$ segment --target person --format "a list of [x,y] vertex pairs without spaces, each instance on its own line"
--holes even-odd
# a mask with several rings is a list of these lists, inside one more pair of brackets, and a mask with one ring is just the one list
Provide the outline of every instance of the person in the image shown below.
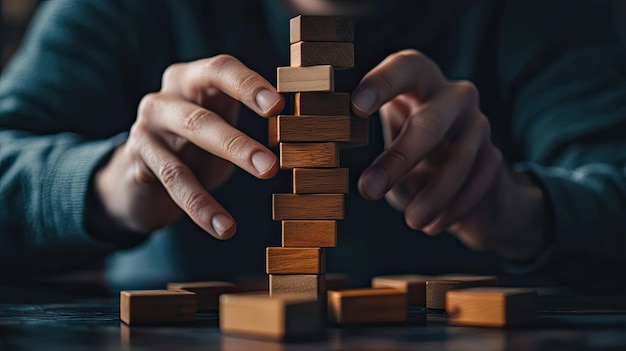
[[6,70],[0,83],[0,210],[2,273],[6,280],[38,276],[106,260],[108,283],[121,288],[157,286],[172,280],[229,279],[237,275],[264,273],[264,247],[280,245],[280,227],[270,219],[271,193],[289,192],[289,174],[279,172],[276,154],[266,146],[267,118],[288,110],[291,101],[273,88],[276,66],[287,66],[289,18],[297,14],[356,15],[356,68],[336,73],[336,91],[352,91],[352,111],[358,118],[369,118],[371,133],[368,147],[342,150],[342,167],[350,167],[351,191],[347,198],[346,219],[339,223],[338,247],[328,250],[328,270],[346,273],[354,284],[363,284],[375,274],[465,272],[497,274],[510,273],[577,288],[604,291],[624,287],[614,274],[625,267],[626,199],[626,75],[624,53],[610,27],[610,5],[575,1],[430,1],[424,2],[303,0],[263,1],[195,1],[60,0],[44,4],[21,50]]

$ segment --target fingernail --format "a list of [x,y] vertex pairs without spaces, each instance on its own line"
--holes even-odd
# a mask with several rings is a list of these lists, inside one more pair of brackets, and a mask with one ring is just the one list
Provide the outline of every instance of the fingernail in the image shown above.
[[266,89],[263,89],[256,94],[256,102],[263,112],[267,112],[274,106],[278,103],[280,99],[278,95]]
[[355,107],[364,112],[371,112],[370,110],[373,108],[377,100],[377,94],[375,90],[371,88],[365,88],[356,92],[353,97],[353,103]]
[[389,178],[385,172],[381,170],[375,170],[368,173],[363,180],[365,188],[368,194],[369,195],[374,198],[379,198],[383,196],[385,192]]
[[221,236],[233,226],[233,221],[226,216],[222,214],[218,214],[212,217],[212,225],[215,230],[219,236]]
[[256,151],[252,156],[251,161],[254,167],[258,173],[263,174],[269,170],[273,167],[276,161],[274,157],[262,151]]

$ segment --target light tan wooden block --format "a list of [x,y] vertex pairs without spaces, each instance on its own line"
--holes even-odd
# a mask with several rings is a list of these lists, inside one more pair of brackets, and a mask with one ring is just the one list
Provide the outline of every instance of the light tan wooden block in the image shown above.
[[319,65],[321,66],[298,67],[277,67],[277,91],[282,93],[295,92],[332,92],[334,89],[334,74],[332,65]]
[[266,250],[266,274],[321,274],[325,273],[325,254],[322,248],[295,248],[269,247]]
[[295,43],[299,41],[327,41],[350,42],[354,42],[354,19],[350,17],[312,16],[304,16],[300,15],[290,19],[290,42]]
[[379,288],[385,287],[397,289],[406,293],[407,295],[407,304],[413,306],[425,306],[426,300],[426,281],[433,277],[421,275],[389,275],[385,276],[377,276],[372,279],[372,287]]
[[318,300],[307,296],[291,295],[284,295],[271,297],[267,294],[243,293],[239,294],[224,294],[220,296],[219,321],[221,331],[228,334],[233,334],[277,340],[283,340],[316,335],[321,332],[321,308]]
[[367,288],[363,289],[353,289],[334,291],[328,290],[328,317],[332,322],[340,324],[367,323],[398,322],[406,321],[406,313],[407,305],[405,293],[396,289],[388,288]]
[[290,274],[286,275],[278,274],[270,274],[269,278],[270,282],[270,296],[285,294],[299,294],[305,296],[309,296],[316,299],[326,299],[326,279],[324,274]]
[[278,115],[280,116],[270,118],[269,131],[269,145],[275,145],[279,142],[335,142],[349,141],[351,135],[350,116],[300,116]]
[[449,323],[454,325],[485,326],[500,327],[510,325],[518,325],[528,323],[535,318],[537,306],[537,292],[531,289],[496,287],[484,287],[453,290],[446,292],[446,311]]
[[347,277],[345,274],[335,273],[327,273],[326,276],[326,289],[329,290],[341,290],[346,289],[347,285]]
[[305,42],[301,41],[290,45],[290,66],[295,67],[325,65],[332,65],[334,69],[345,69],[354,67],[354,44],[347,42]]
[[196,294],[198,311],[203,312],[214,311],[218,309],[219,303],[219,295],[226,293],[231,293],[237,291],[235,284],[229,282],[213,281],[208,281],[206,282],[178,282],[168,283],[167,290],[176,291],[188,291]]
[[432,278],[426,282],[426,307],[430,309],[445,309],[445,300],[446,292],[453,289],[476,287],[494,286],[498,283],[496,277],[492,276],[453,275],[444,275]]
[[339,166],[339,149],[337,143],[331,142],[326,142],[322,143],[280,143],[279,148],[280,169],[288,169],[300,167],[319,168],[334,168]]
[[196,294],[184,291],[152,290],[145,290],[141,291],[120,291],[120,319],[127,324],[152,324],[193,322],[196,318],[197,306]]
[[332,220],[284,220],[282,223],[282,247],[336,247],[337,243],[337,228],[336,221]]
[[300,92],[295,94],[294,100],[295,112],[296,115],[311,115],[334,116],[351,116],[351,102],[349,93],[310,92]]
[[303,168],[293,168],[293,192],[297,194],[326,193],[334,193],[347,194],[349,191],[349,169],[345,168],[319,169]]
[[340,194],[273,194],[273,220],[308,220],[312,219],[327,220],[338,220],[344,218],[344,195]]

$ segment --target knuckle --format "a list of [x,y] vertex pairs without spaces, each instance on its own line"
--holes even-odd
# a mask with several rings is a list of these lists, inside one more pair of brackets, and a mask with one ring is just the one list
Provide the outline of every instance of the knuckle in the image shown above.
[[446,129],[445,122],[446,116],[441,112],[437,110],[431,109],[426,116],[421,114],[416,115],[410,118],[410,128],[419,132],[419,134],[427,138],[438,139],[439,136],[444,134]]
[[170,161],[164,163],[159,169],[159,177],[161,181],[166,188],[172,188],[176,183],[186,172],[184,168],[180,163],[174,161]]
[[237,60],[232,56],[227,54],[221,54],[212,57],[206,60],[203,66],[203,72],[212,75],[216,72],[218,72],[224,69],[229,65]]
[[247,144],[248,139],[243,133],[239,132],[234,132],[227,136],[224,141],[224,149],[228,155],[238,155],[242,153],[246,149],[245,145]]
[[250,95],[252,95],[253,90],[258,86],[258,82],[256,77],[252,75],[248,71],[244,71],[234,76],[233,82],[233,86],[239,97]]
[[162,86],[163,88],[167,87],[169,83],[174,81],[178,79],[182,73],[183,68],[185,64],[181,63],[176,63],[167,67],[164,72],[162,76]]
[[199,108],[192,111],[184,116],[182,122],[183,127],[191,132],[196,132],[202,129],[203,125],[204,127],[207,119],[210,118],[211,114],[209,111]]
[[199,192],[192,192],[187,198],[185,202],[185,211],[190,217],[195,218],[199,217],[203,211],[207,210],[210,201],[207,194]]
[[158,104],[160,100],[161,96],[159,93],[149,93],[144,96],[139,103],[137,113],[138,119],[144,119],[149,116],[153,114],[158,108]]
[[462,80],[454,83],[453,84],[455,88],[461,97],[471,102],[478,101],[479,97],[479,93],[477,87],[471,82],[466,80]]
[[405,154],[404,152],[394,149],[390,149],[387,154],[388,158],[392,160],[393,166],[391,169],[398,170],[403,174],[407,172],[412,166],[412,162],[410,160]]

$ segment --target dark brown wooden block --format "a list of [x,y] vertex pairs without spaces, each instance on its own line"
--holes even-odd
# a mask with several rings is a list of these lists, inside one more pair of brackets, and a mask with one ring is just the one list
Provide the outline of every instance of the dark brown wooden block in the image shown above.
[[326,193],[334,193],[347,194],[349,191],[349,169],[345,168],[317,169],[307,168],[293,168],[293,192],[297,194]]
[[270,145],[275,145],[279,142],[336,142],[349,141],[351,135],[350,116],[302,116],[281,115],[270,118],[269,131],[269,141]]
[[183,291],[153,290],[145,290],[141,291],[120,291],[120,319],[127,324],[152,324],[193,322],[196,318],[197,306],[196,294],[191,292]]
[[334,89],[334,71],[332,65],[319,65],[321,66],[298,67],[277,67],[277,91],[285,93],[290,92],[332,92]]
[[167,290],[174,291],[188,291],[196,294],[198,311],[202,312],[217,311],[219,304],[219,296],[224,293],[231,293],[237,291],[235,284],[229,282],[213,281],[209,281],[205,282],[180,282],[168,283]]
[[346,42],[298,42],[290,45],[290,66],[295,67],[326,65],[331,65],[336,69],[345,69],[354,67],[354,44]]
[[388,288],[367,288],[363,289],[353,289],[334,291],[328,290],[328,317],[332,322],[340,324],[369,323],[396,322],[402,322],[406,321],[407,298],[405,293],[396,289]]
[[347,277],[345,274],[335,273],[327,273],[326,276],[326,289],[329,290],[341,290],[346,289],[347,285]]
[[316,299],[326,298],[326,289],[325,287],[326,279],[324,274],[270,274],[270,296],[286,294],[299,294],[305,296],[309,296]]
[[269,247],[266,250],[266,274],[320,274],[325,273],[325,255],[323,249],[319,248],[295,248]]
[[296,220],[300,219],[305,220],[315,219],[324,220],[336,220],[344,218],[344,195],[340,194],[273,194],[273,220]]
[[426,282],[426,307],[430,309],[445,309],[445,297],[448,290],[475,287],[496,286],[497,281],[496,277],[492,276],[453,275],[444,275],[432,278]]
[[337,236],[336,221],[332,220],[286,220],[282,222],[282,247],[335,247],[337,244]]
[[357,117],[353,115],[351,118],[351,133],[350,142],[340,144],[343,147],[355,147],[364,146],[369,143],[369,119]]
[[372,287],[379,288],[386,287],[401,290],[407,294],[408,304],[414,306],[425,306],[426,300],[426,281],[435,277],[420,275],[388,275],[386,276],[377,276],[372,279]]
[[300,167],[305,168],[334,168],[339,166],[339,149],[337,143],[333,142],[326,142],[322,143],[279,143],[279,149],[280,169],[288,169]]
[[300,15],[290,19],[290,42],[295,43],[301,41],[323,41],[350,42],[354,42],[354,20],[352,17],[304,16]]
[[295,112],[296,115],[312,115],[335,116],[347,116],[351,115],[351,102],[349,93],[305,92],[301,93],[296,93],[294,98]]

